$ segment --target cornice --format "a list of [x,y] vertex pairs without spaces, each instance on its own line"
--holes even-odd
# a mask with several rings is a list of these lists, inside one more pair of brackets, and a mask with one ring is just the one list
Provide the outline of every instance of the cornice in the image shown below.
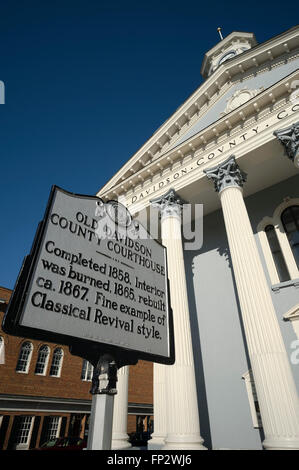
[[[289,30],[282,34],[252,48],[222,64],[178,109],[153,135],[106,184],[97,194],[102,196],[114,191],[114,195],[118,194],[116,189],[126,181],[135,180],[137,176],[141,182],[145,170],[151,174],[152,163],[160,163],[160,157],[168,154],[168,149],[182,134],[181,130],[197,121],[232,84],[232,80],[250,74],[260,71],[262,67],[269,67],[276,66],[280,57],[282,62],[293,57],[295,52],[299,47],[299,26]],[[214,126],[219,124],[220,120]]]
[[[234,153],[238,164],[242,165],[242,161],[243,157],[250,153],[274,140],[273,130],[276,128],[272,125],[268,128],[264,129],[258,134],[248,140],[238,144],[235,152],[234,148],[227,148],[223,154],[216,154],[213,161],[205,157],[205,161],[198,166],[198,162],[202,157],[196,157],[181,164],[164,175],[151,182],[147,182],[147,185],[134,188],[134,192],[129,192],[125,195],[123,200],[132,215],[137,213],[149,205],[154,193],[157,197],[167,190],[168,187],[173,187],[179,194],[180,191],[196,182],[198,192],[203,185],[206,186],[206,176],[204,170],[215,164],[219,164]],[[287,124],[290,124],[294,118],[294,112],[285,119]],[[160,186],[163,180],[165,184]],[[204,155],[206,157],[209,152]],[[215,147],[213,150],[216,151]]]
[[163,154],[150,164],[138,171],[129,178],[114,186],[111,190],[101,193],[101,197],[107,200],[112,199],[126,193],[130,193],[145,185],[148,180],[152,181],[157,177],[161,177],[169,170],[171,171],[175,165],[179,164],[184,165],[186,159],[198,158],[202,153],[222,144],[223,140],[229,138],[233,139],[240,131],[245,132],[249,128],[257,124],[257,122],[262,123],[272,113],[274,108],[278,110],[284,105],[288,103],[290,93],[293,91],[290,85],[292,81],[299,78],[299,71],[296,71],[281,80],[254,97],[236,109],[232,111],[182,143],[174,148]]

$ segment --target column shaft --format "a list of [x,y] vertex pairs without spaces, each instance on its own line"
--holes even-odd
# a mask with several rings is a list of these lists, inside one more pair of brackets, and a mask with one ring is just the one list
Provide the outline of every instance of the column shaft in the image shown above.
[[298,397],[281,333],[266,279],[260,259],[242,193],[242,189],[238,186],[229,186],[220,191],[220,196],[233,267],[238,293],[251,364],[257,392],[265,436],[264,447],[270,449],[299,449],[299,410]]
[[161,449],[165,442],[166,434],[166,405],[165,382],[166,366],[162,364],[154,363],[154,372],[153,376],[154,378],[153,390],[154,400],[154,432],[151,436],[151,438],[148,442],[148,449],[150,450]]
[[129,370],[129,366],[124,366],[118,370],[117,393],[114,400],[113,424],[112,433],[112,449],[123,449],[131,447],[131,445],[128,441],[129,437],[127,433],[128,400],[128,388]]
[[168,274],[170,286],[170,294],[173,313],[176,363],[166,368],[166,396],[167,418],[167,435],[163,449],[205,449],[200,431],[196,386],[189,313],[181,232],[181,220],[177,215],[162,215],[161,226],[163,243],[167,249]]

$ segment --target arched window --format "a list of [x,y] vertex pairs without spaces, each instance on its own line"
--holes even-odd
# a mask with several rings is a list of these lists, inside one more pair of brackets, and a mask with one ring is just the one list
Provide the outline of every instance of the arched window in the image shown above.
[[258,233],[272,285],[272,290],[278,291],[280,288],[298,284],[299,272],[299,198],[292,198],[287,197],[275,210],[272,217],[264,217],[258,225]]
[[17,364],[16,369],[17,372],[24,373],[28,373],[29,368],[32,354],[33,348],[32,344],[29,342],[24,342],[21,347]]
[[45,375],[48,363],[50,351],[49,347],[46,345],[44,345],[40,347],[36,364],[35,370],[35,374],[41,375]]
[[284,258],[281,250],[275,230],[273,225],[269,225],[265,227],[265,231],[272,254],[273,258],[279,278],[280,282],[288,281],[290,278]]
[[63,358],[63,352],[62,348],[56,348],[53,353],[53,356],[50,371],[50,376],[56,377],[60,377],[61,373]]
[[285,232],[287,236],[294,256],[298,269],[299,269],[299,205],[293,205],[284,210],[281,215],[281,218]]
[[92,364],[88,361],[84,359],[83,362],[81,376],[81,380],[87,381],[91,381],[92,379],[93,372],[93,368]]

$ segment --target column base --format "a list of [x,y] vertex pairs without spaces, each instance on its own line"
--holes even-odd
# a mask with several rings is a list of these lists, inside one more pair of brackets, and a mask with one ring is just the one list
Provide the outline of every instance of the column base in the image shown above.
[[148,442],[147,446],[148,450],[161,450],[162,448],[165,444],[165,440],[166,436],[156,436],[153,434],[151,438]]
[[299,438],[295,439],[290,439],[278,438],[276,439],[266,438],[263,442],[262,444],[266,451],[267,450],[299,450]]
[[116,450],[127,449],[132,447],[131,443],[128,441],[129,437],[127,434],[119,434],[114,437],[112,437],[111,450]]
[[165,441],[165,445],[163,446],[161,450],[208,450],[203,444],[204,441],[200,435],[196,436],[192,435],[168,435]]

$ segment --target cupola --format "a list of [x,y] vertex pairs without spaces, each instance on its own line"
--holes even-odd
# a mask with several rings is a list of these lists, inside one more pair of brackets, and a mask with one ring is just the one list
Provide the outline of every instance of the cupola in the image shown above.
[[233,32],[223,39],[219,27],[218,29],[221,39],[221,40],[218,44],[211,49],[205,54],[201,69],[201,73],[204,79],[208,78],[215,70],[225,62],[233,58],[238,55],[243,53],[257,44],[257,42],[254,33],[238,32]]

